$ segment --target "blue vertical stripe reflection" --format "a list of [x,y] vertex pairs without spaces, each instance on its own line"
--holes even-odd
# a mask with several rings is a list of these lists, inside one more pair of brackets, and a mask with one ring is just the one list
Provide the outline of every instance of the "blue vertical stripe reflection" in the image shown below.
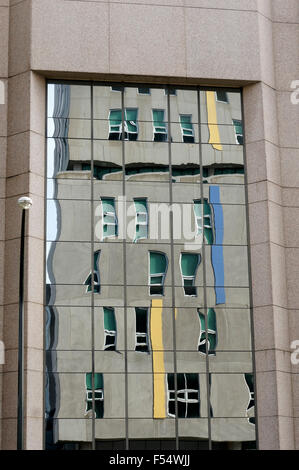
[[220,202],[220,190],[219,186],[211,186],[209,192],[209,198],[213,208],[214,216],[215,238],[215,244],[212,245],[211,250],[212,264],[214,272],[215,280],[215,286],[216,304],[222,304],[226,302],[225,290],[224,285],[224,268],[223,245],[224,226],[223,211],[222,206]]

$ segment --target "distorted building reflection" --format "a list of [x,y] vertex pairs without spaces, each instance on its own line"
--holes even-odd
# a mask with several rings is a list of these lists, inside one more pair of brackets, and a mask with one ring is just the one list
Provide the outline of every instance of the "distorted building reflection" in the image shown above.
[[[98,448],[124,448],[126,438],[131,448],[174,448],[178,437],[180,449],[223,448],[252,448],[255,442],[254,395],[250,310],[241,100],[239,91],[120,86],[57,84],[48,84],[47,288],[46,327],[47,347],[46,360],[47,370],[46,407],[48,448],[90,448],[93,440]],[[170,223],[166,208],[176,204],[176,212]]]

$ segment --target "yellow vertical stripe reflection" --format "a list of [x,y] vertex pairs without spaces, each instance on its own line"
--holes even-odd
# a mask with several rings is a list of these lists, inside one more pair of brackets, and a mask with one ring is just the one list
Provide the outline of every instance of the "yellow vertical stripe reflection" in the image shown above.
[[161,419],[166,418],[166,389],[165,376],[164,353],[162,323],[163,301],[162,299],[153,299],[152,302],[150,323],[151,337],[153,356],[153,373],[154,395],[154,407],[153,414],[154,418],[159,418]]
[[224,150],[221,144],[219,131],[217,117],[216,105],[215,92],[211,91],[206,91],[207,107],[208,121],[209,133],[210,137],[209,138],[209,143],[212,144],[213,148],[217,150]]

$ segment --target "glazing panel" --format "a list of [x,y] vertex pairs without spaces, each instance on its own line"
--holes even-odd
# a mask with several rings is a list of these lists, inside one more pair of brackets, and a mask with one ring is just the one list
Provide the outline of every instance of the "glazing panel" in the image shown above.
[[175,420],[167,419],[140,418],[134,419],[130,418],[128,421],[129,439],[130,439],[129,446],[129,450],[148,450],[175,449]]
[[53,137],[54,138],[68,139],[72,138],[77,139],[91,139],[91,119],[69,119],[63,118],[48,118],[47,125],[47,137],[49,138]]
[[115,376],[119,374],[125,374],[125,352],[123,351],[111,350],[110,352],[108,349],[104,351],[95,351],[94,355],[95,357],[95,366],[97,370],[101,370],[105,374],[115,374]]
[[52,306],[72,306],[77,307],[82,306],[82,307],[91,305],[91,292],[88,292],[88,287],[82,283],[82,285],[56,285],[46,284],[47,298],[47,305]]
[[114,197],[115,193],[111,198],[109,192],[105,193],[101,192],[101,196],[97,190],[96,199],[94,201],[94,240],[97,242],[114,242],[121,243],[124,237],[124,211],[125,207],[123,198],[119,196]]
[[[202,416],[196,419],[182,418],[178,420],[178,425],[179,447],[181,449],[194,449],[194,439],[197,444],[197,448],[194,450],[203,450],[208,449],[208,439],[209,435],[208,428],[208,421],[207,417]],[[207,416],[206,395],[206,390],[203,385],[205,379],[203,375],[200,375],[201,383],[201,400],[200,409],[203,410],[203,415]],[[192,448],[190,448],[192,444]]]
[[[123,247],[121,243],[117,243],[113,244],[113,251],[109,247],[109,243],[95,243],[94,246],[95,253],[100,253],[98,264],[99,268],[100,285],[104,287],[105,286],[123,286],[124,282],[123,273]],[[98,293],[102,293],[101,291]]]
[[126,424],[125,419],[113,418],[114,419],[104,418],[95,420],[95,430],[96,446],[96,450],[125,450]]
[[[201,193],[200,182],[192,183],[183,183],[176,179],[176,177],[173,177],[172,191],[173,197],[173,204],[179,204],[183,206],[183,204],[193,204],[195,200],[199,200],[201,197]],[[185,207],[188,209],[188,206]]]
[[250,308],[249,289],[240,287],[236,288],[226,287],[219,287],[215,286],[206,288],[207,296],[207,304],[209,308],[222,307],[235,309],[246,309]]
[[[114,307],[124,307],[124,285],[112,285],[102,284],[100,293],[96,293],[94,297],[94,302],[95,306],[102,307],[107,307],[105,306]],[[117,271],[116,267],[114,271]],[[106,274],[107,276],[107,271]]]
[[[201,354],[197,351],[197,343],[193,350],[189,351],[182,351],[178,349],[176,354],[177,366],[177,373],[183,373],[183,372],[192,374],[195,373],[205,374],[207,366],[206,359],[205,355]],[[192,336],[189,330],[189,334],[191,337],[191,344],[189,348],[191,350],[191,346],[194,346],[193,342],[194,338]],[[197,337],[198,342],[199,335],[193,335]]]
[[56,451],[61,450],[92,450],[92,420],[84,418],[84,419],[71,418],[63,419],[55,419],[49,418],[46,423],[46,450],[52,450]]
[[202,253],[200,249],[196,249],[195,245],[191,251],[189,246],[181,245],[174,245],[174,262],[175,268],[174,273],[174,283],[176,287],[181,286],[183,293],[186,298],[191,297],[197,297],[198,294],[197,289],[198,286],[203,286],[203,272]]
[[177,88],[175,95],[170,96],[170,121],[176,123],[181,123],[180,116],[191,116],[191,123],[198,123],[198,111],[197,94],[197,90],[193,90],[181,89]]
[[236,120],[234,119],[226,124],[214,124],[210,123],[201,125],[201,142],[204,144],[210,143],[215,149],[221,150],[222,145],[243,145],[243,125],[241,120]]
[[211,374],[210,381],[210,399],[213,418],[243,418],[247,428],[253,427],[254,415],[254,397],[252,375],[251,367],[247,372],[236,374]]
[[[90,369],[92,360],[92,355],[91,351],[71,350],[56,350],[55,352],[49,351],[46,352],[46,362],[52,360],[53,367],[51,371],[56,372],[60,374],[70,374],[85,373],[85,371]],[[55,367],[54,364],[54,359],[55,361]]]
[[[192,345],[204,354],[206,353],[205,346],[207,336],[209,343],[209,355],[213,355],[219,351],[250,351],[252,347],[251,340],[250,310],[238,308],[230,309],[223,307],[224,308],[218,307],[208,309],[208,319],[211,315],[210,323],[208,326],[208,336],[206,333],[206,329],[204,309],[194,309],[190,311],[188,316],[190,323],[192,317],[192,325],[194,329],[194,338]],[[189,348],[187,343],[183,349]],[[214,316],[214,326],[212,323]],[[190,325],[190,332],[192,331]]]
[[95,85],[93,88],[93,118],[96,120],[109,120],[109,115],[111,110],[121,110],[122,97],[121,97],[123,89],[120,85],[116,91],[116,87],[112,86],[99,86]]
[[[194,307],[187,306],[182,305],[181,307],[176,307],[175,311],[176,313],[175,325],[176,327],[176,348],[178,353],[185,351],[189,351],[191,352],[198,351],[200,339],[202,332],[201,323],[198,312],[198,308],[195,304]],[[201,362],[206,361],[198,354],[196,361]]]
[[147,374],[142,373],[136,374],[130,373],[128,376],[128,414],[129,418],[152,418],[153,420],[171,418],[168,414],[167,409],[167,374],[163,373]]
[[94,176],[96,180],[111,180],[122,181],[122,143],[119,141],[113,141],[113,142],[102,140],[94,140],[93,143]]
[[[47,376],[48,383],[46,389],[47,396],[46,405],[46,409],[51,410],[51,417],[58,419],[75,419],[86,420],[91,415],[88,404],[89,403],[87,393],[88,389],[87,385],[86,378],[91,366],[90,362],[88,370],[83,373],[75,373],[71,372],[67,373],[49,373]],[[71,440],[76,440],[76,434],[74,433]],[[61,436],[58,440],[65,440]]]
[[91,270],[91,243],[53,242],[47,242],[47,277],[52,284],[72,284],[77,285],[85,282]]
[[[162,350],[158,351],[154,350],[147,354],[142,354],[139,352],[133,352],[129,351],[127,355],[128,359],[128,373],[137,374],[155,374],[172,372],[174,369],[174,355],[173,351],[164,351]],[[156,345],[158,340],[159,331],[153,332],[153,344]],[[164,342],[166,342],[163,337]]]
[[90,165],[91,157],[91,140],[76,138],[77,139],[71,138],[66,139],[62,138],[47,138],[47,174],[48,178],[57,177],[78,179],[83,177],[82,172],[83,171],[87,170],[86,165]]
[[[140,245],[144,246],[143,250],[149,249],[148,244],[156,244],[159,251],[159,245],[162,251],[164,251],[165,247],[163,248],[162,244],[169,244],[171,238],[170,215],[172,208],[168,202],[151,202],[145,197],[134,197],[133,202],[127,201],[125,209],[126,213],[126,236],[128,244],[128,249],[137,253],[141,250]],[[168,187],[162,187],[161,196],[168,192]],[[156,197],[159,198],[159,191],[156,191]],[[180,208],[174,208],[179,210],[175,212],[180,211]]]
[[164,181],[169,179],[169,170],[168,166],[169,164],[168,143],[163,141],[151,142],[146,142],[138,141],[136,142],[126,141],[124,145],[126,169],[126,180],[131,181]]
[[192,115],[188,114],[181,114],[178,118],[178,122],[171,123],[170,128],[171,142],[176,143],[183,143],[187,146],[193,147],[194,145],[199,143],[199,137],[198,124],[192,120]]
[[239,91],[233,92],[228,92],[222,88],[218,88],[210,91],[200,91],[201,119],[201,123],[218,124],[231,124],[233,119],[242,120],[241,99],[241,95]]
[[[206,212],[204,215],[204,226],[205,224],[204,239],[206,244],[211,246],[216,245],[246,245],[247,241],[246,207],[243,205],[233,205],[213,203],[213,197],[204,199],[205,203],[204,204],[205,207],[199,206],[199,210]],[[201,219],[197,220],[199,228],[201,227]],[[209,227],[210,234],[206,233]],[[199,203],[195,201],[195,206]]]
[[197,370],[196,372],[178,372],[176,375],[171,373],[167,373],[167,414],[171,417],[175,417],[176,411],[175,403],[177,400],[177,415],[178,419],[195,419],[197,420],[202,417],[206,417],[206,403],[202,402],[205,395],[205,388],[203,388],[205,381],[205,374],[199,374]]
[[256,436],[255,425],[249,422],[248,423],[248,418],[213,418],[211,421],[212,450],[251,450],[256,449]]
[[153,182],[147,181],[135,181],[128,180],[126,183],[126,196],[127,204],[129,205],[128,210],[128,215],[131,215],[131,212],[135,212],[133,205],[133,201],[136,199],[146,199],[147,204],[156,203],[165,203],[169,202],[169,181],[164,181],[158,185],[154,180]]
[[171,273],[170,269],[171,255],[170,245],[165,245],[167,244],[153,246],[148,244],[126,244],[127,270],[127,286],[148,286],[150,296],[164,296],[164,286],[171,286]]
[[55,179],[47,179],[47,199],[76,200],[91,200],[91,175],[90,171],[83,171],[72,174],[62,176]]
[[233,246],[213,245],[211,246],[206,246],[205,251],[206,255],[205,259],[206,265],[207,286],[210,287],[214,286],[215,288],[228,286],[229,287],[249,287],[248,270],[247,246]]
[[[144,299],[144,301],[138,300],[135,307],[129,306],[127,309],[127,344],[129,367],[132,360],[132,367],[147,367],[151,367],[155,370],[157,361],[164,364],[164,353],[173,350],[173,309],[165,306],[162,299],[154,299],[150,300]],[[159,354],[155,355],[156,350]],[[158,371],[161,369],[159,365]],[[149,371],[146,368],[145,372]]]
[[206,176],[220,175],[224,177],[223,182],[234,183],[235,175],[238,175],[238,182],[244,175],[244,162],[243,145],[237,145],[221,144],[202,143],[201,147],[202,153],[202,163],[204,167]]
[[240,167],[236,167],[232,169],[228,169],[224,167],[215,168],[210,166],[210,168],[206,166],[204,169],[204,184],[211,183],[212,185],[227,186],[231,187],[233,185],[238,185],[238,187],[243,186],[243,188],[245,183],[244,172],[244,168]]
[[122,191],[123,191],[122,186],[122,181],[117,181],[113,180],[109,181],[95,179],[93,182],[94,199],[94,203],[96,210],[101,201],[102,198],[114,198],[116,206],[118,199],[122,201],[123,200]]
[[191,182],[195,183],[200,181],[200,165],[199,146],[195,144],[178,143],[174,142],[171,146],[171,157],[173,178],[175,179],[175,182]]
[[47,241],[60,241],[89,242],[91,234],[91,204],[89,201],[73,200],[47,200]]
[[74,85],[64,84],[48,84],[48,117],[58,118],[89,119],[91,118],[91,86],[84,84],[78,84]]
[[[207,198],[209,202],[211,198],[212,201],[216,199],[216,203],[220,204],[235,205],[245,205],[246,200],[245,199],[245,186],[242,184],[217,184],[216,180],[214,184],[203,184],[203,192],[204,198]],[[214,179],[217,180],[217,178]]]
[[196,296],[191,296],[193,295],[187,296],[186,297],[185,292],[182,286],[178,287],[174,287],[175,294],[175,306],[178,310],[179,313],[182,308],[190,308],[194,309],[199,308],[204,306],[204,291],[203,287],[197,287],[196,290]]
[[[82,351],[91,350],[92,341],[91,332],[92,318],[91,307],[72,307],[74,306],[65,307],[60,306],[56,307],[48,306],[45,308],[46,312],[46,343],[45,347],[49,354],[49,364],[53,359],[51,371],[54,366],[55,362],[55,357],[56,351],[66,350],[69,351]],[[54,355],[52,360],[50,357]]]
[[229,373],[248,372],[252,373],[252,353],[249,351],[219,351],[218,340],[213,354],[209,363],[209,371],[215,373]]
[[167,95],[164,88],[156,88],[152,87],[147,90],[142,89],[148,93],[138,93],[143,90],[133,87],[126,87],[124,95],[124,108],[128,110],[134,109],[138,109],[138,119],[141,121],[154,121],[156,116],[161,118],[162,113],[163,115],[162,121],[168,122],[167,103]]
[[[105,352],[105,355],[98,354],[98,358],[107,358],[107,364],[114,360],[118,363],[123,361],[124,345],[124,308],[119,307],[108,304],[105,306],[95,308],[94,319],[94,323],[95,339],[94,337],[95,350],[99,352]],[[104,361],[106,364],[106,359]]]

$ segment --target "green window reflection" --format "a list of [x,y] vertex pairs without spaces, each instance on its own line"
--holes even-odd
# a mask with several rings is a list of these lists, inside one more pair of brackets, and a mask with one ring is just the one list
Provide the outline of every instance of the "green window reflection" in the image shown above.
[[192,121],[192,115],[185,115],[181,114],[180,117],[180,123],[183,140],[184,142],[189,143],[194,143],[194,133]]
[[[199,375],[194,373],[177,373],[177,398],[178,418],[200,418],[200,394]],[[168,392],[167,390],[168,412],[169,416],[175,417],[175,387],[174,374],[170,372],[167,377]]]
[[148,308],[142,308],[137,307],[135,308],[136,322],[136,340],[135,351],[144,352],[148,352],[149,350],[148,326]]
[[120,109],[111,109],[109,115],[109,140],[119,140],[121,139],[122,127],[122,110]]
[[110,307],[105,307],[103,308],[104,314],[104,349],[106,350],[115,351],[116,347],[116,341],[117,329],[114,308]]
[[118,229],[117,220],[115,209],[115,203],[114,198],[101,198],[103,215],[102,222],[103,220],[103,230],[102,239],[108,238],[111,237],[116,237],[118,233]]
[[[138,126],[137,122],[138,108],[125,108],[124,111],[124,134],[126,140],[137,140],[138,136]],[[121,140],[122,130],[122,109],[111,109],[109,115],[109,140]]]
[[[100,293],[100,280],[99,265],[99,261],[101,250],[97,250],[99,251],[94,252],[94,269],[93,273],[94,281],[94,292],[99,293]],[[90,273],[84,283],[84,285],[87,285],[87,289],[86,292],[91,292],[92,290],[92,273]]]
[[147,239],[148,237],[148,219],[147,200],[144,198],[135,198],[134,201],[136,214],[135,221],[135,228],[136,226],[135,237],[134,242],[137,242],[137,240],[142,239]]
[[167,131],[166,124],[164,121],[165,110],[161,109],[154,109],[152,110],[153,116],[153,140],[156,141],[162,141],[162,142],[167,140]]
[[199,254],[191,253],[181,253],[180,262],[180,266],[183,284],[184,292],[186,296],[197,296],[197,290],[195,286],[195,279],[198,266],[200,262],[201,258]]
[[238,144],[243,145],[243,124],[241,120],[239,120],[233,119],[233,124],[235,129],[236,141]]
[[[94,392],[95,412],[96,418],[103,418],[104,412],[104,392],[103,373],[94,373]],[[88,414],[92,411],[92,403],[93,399],[92,394],[93,396],[92,389],[92,372],[86,374],[86,408],[85,413]]]
[[206,340],[208,340],[207,347],[208,355],[214,355],[216,354],[215,350],[217,345],[217,333],[216,314],[213,308],[209,308],[207,315],[207,323],[208,331],[206,332],[205,316],[198,308],[198,313],[200,324],[200,332],[198,346],[198,351],[202,353],[202,354],[206,354]]
[[150,295],[164,295],[164,285],[168,262],[167,257],[164,253],[153,251],[149,252],[150,260],[150,277],[149,281],[150,287]]
[[125,139],[128,140],[136,141],[138,136],[138,131],[137,116],[138,112],[137,108],[127,108],[124,110],[125,118],[124,128],[125,132]]
[[201,200],[194,200],[194,211],[196,222],[197,230],[197,234],[200,235],[203,233],[205,240],[208,245],[212,245],[214,237],[213,236],[212,215],[212,211],[211,206],[208,201],[208,199],[204,199],[204,204],[202,204]]

